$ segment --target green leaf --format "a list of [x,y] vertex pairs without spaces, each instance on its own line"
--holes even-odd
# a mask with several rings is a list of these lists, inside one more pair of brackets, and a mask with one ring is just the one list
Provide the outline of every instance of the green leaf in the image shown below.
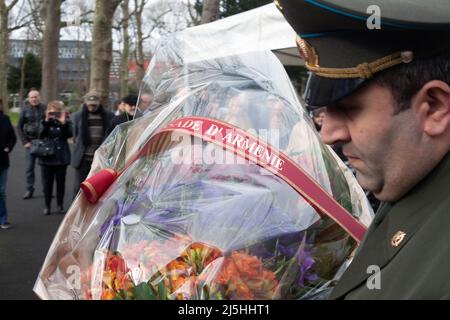
[[130,296],[128,291],[122,289],[121,291],[120,289],[120,293],[122,297],[124,297],[125,300],[132,300],[132,297]]
[[146,283],[142,283],[137,286],[133,288],[134,298],[137,300],[156,300],[156,297],[151,287]]
[[118,294],[111,300],[124,300],[120,294]]
[[162,300],[168,300],[167,297],[167,293],[165,284],[164,279],[159,283],[158,287],[158,291],[159,299]]

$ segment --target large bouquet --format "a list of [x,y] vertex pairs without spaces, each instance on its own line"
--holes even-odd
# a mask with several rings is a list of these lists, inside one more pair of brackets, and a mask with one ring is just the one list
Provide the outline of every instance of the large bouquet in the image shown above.
[[71,207],[52,244],[34,290],[43,299],[306,299],[326,298],[373,216],[363,192],[353,177],[328,146],[323,145],[310,120],[298,101],[283,67],[271,52],[251,52],[237,56],[205,57],[201,55],[211,52],[194,39],[181,34],[166,39],[156,52],[145,78],[145,86],[140,93],[150,91],[154,98],[151,112],[140,118],[116,128],[96,153],[89,179]]

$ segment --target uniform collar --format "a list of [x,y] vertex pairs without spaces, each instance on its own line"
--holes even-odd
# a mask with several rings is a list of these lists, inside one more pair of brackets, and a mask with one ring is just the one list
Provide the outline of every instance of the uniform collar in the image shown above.
[[[381,206],[360,247],[356,256],[351,264],[338,283],[335,289],[331,294],[331,298],[342,298],[356,287],[362,285],[373,273],[368,272],[367,268],[372,265],[376,265],[381,269],[393,259],[409,241],[420,228],[424,225],[424,221],[432,218],[433,214],[432,210],[427,209],[438,203],[443,197],[447,197],[449,193],[441,192],[437,192],[437,190],[448,190],[450,181],[450,151],[441,161],[436,168],[417,185],[405,196],[397,202],[391,204],[385,203]],[[406,234],[398,246],[392,245],[392,238],[400,231]]]

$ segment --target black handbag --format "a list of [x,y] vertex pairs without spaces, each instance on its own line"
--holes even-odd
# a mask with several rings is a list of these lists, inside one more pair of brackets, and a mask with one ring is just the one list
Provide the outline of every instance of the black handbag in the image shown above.
[[53,139],[47,138],[43,138],[45,139],[35,139],[31,141],[30,154],[37,157],[41,157],[44,158],[54,156],[56,151],[55,143],[54,143]]

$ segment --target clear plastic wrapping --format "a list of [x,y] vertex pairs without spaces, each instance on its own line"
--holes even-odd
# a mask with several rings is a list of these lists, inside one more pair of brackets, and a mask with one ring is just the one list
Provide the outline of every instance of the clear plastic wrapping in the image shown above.
[[167,38],[159,47],[147,72],[141,92],[151,93],[154,99],[150,112],[115,129],[96,153],[90,176],[105,168],[112,168],[121,173],[96,204],[89,204],[82,193],[77,196],[57,233],[35,285],[35,292],[43,299],[311,299],[326,298],[339,274],[356,246],[356,242],[333,219],[320,213],[285,181],[257,164],[214,144],[188,134],[177,133],[176,143],[161,143],[156,150],[131,161],[152,137],[174,120],[194,116],[220,120],[243,130],[280,150],[299,166],[342,206],[363,224],[368,226],[373,214],[363,192],[346,168],[329,147],[323,145],[311,121],[299,102],[283,67],[271,52],[250,52],[236,56],[203,57],[202,52],[220,48],[218,39],[202,46],[203,39],[181,33]]

